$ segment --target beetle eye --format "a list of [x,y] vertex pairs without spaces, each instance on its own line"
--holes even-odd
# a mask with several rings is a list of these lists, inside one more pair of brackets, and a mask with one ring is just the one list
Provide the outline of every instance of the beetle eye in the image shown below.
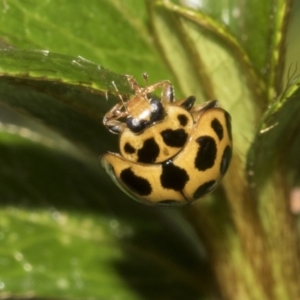
[[141,132],[147,127],[151,124],[151,122],[146,120],[139,120],[135,118],[129,117],[128,117],[126,121],[126,123],[128,127],[131,131],[135,133],[139,133]]
[[150,122],[152,123],[157,122],[163,120],[165,115],[165,111],[163,106],[160,100],[154,99],[152,99],[151,102],[151,113]]

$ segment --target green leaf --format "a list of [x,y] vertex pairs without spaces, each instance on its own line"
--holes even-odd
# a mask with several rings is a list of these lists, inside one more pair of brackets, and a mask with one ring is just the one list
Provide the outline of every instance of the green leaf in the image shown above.
[[249,153],[248,166],[248,172],[254,175],[254,180],[261,188],[265,185],[276,168],[283,168],[289,175],[290,180],[294,181],[299,180],[299,157],[298,152],[300,145],[299,125],[300,126],[298,115],[300,114],[300,107],[299,103],[300,91],[299,86],[300,80],[297,76],[283,94],[269,107],[260,123],[256,137]]
[[148,72],[151,80],[156,81],[170,77],[164,64],[154,47],[152,40],[148,34],[147,21],[147,14],[143,1],[137,0],[125,1],[105,1],[91,0],[87,3],[81,1],[71,2],[66,0],[49,2],[41,1],[14,1],[4,2],[0,19],[0,37],[7,43],[14,47],[25,49],[40,49],[76,57],[81,55],[85,58],[121,74],[128,73],[141,78],[142,72]]
[[[27,116],[22,118],[5,108],[1,109],[0,138],[0,241],[0,298],[103,299],[250,299],[299,299],[298,234],[287,200],[289,188],[297,186],[299,170],[297,123],[287,118],[298,111],[298,80],[285,94],[282,90],[285,35],[291,1],[254,1],[246,4],[239,1],[199,1],[200,7],[192,9],[188,1],[166,1],[115,0],[111,1],[26,1],[9,0],[2,3],[0,18],[0,44],[7,49],[0,51],[0,102]],[[168,78],[175,86],[176,95],[196,95],[198,104],[215,97],[231,113],[233,125],[234,154],[231,167],[220,188],[210,196],[194,205],[180,210],[145,207],[134,202],[116,188],[99,164],[98,156],[107,151],[118,151],[117,138],[109,133],[102,123],[103,116],[119,99],[113,81],[122,95],[132,93],[122,74],[133,74],[138,80],[145,71],[149,73],[149,84]],[[286,154],[273,150],[285,137],[286,130],[290,150]],[[284,95],[273,104],[276,95]],[[246,161],[248,178],[244,177]],[[270,105],[268,112],[263,112]]]
[[[298,239],[299,233],[298,229],[295,225],[295,215],[299,215],[299,198],[297,198],[297,193],[299,189],[299,173],[300,163],[299,156],[300,140],[299,127],[300,101],[299,76],[293,80],[293,81],[285,93],[274,102],[266,112],[261,122],[255,139],[249,153],[248,160],[247,172],[251,188],[250,192],[255,204],[255,208],[261,216],[261,222],[264,229],[268,233],[265,237],[267,245],[279,245],[275,247],[270,246],[268,251],[270,263],[274,280],[281,282],[283,287],[289,287],[292,279],[298,276]],[[298,291],[293,289],[284,288],[277,291],[278,297],[285,298],[293,298]],[[288,264],[290,266],[289,273],[285,271]],[[288,253],[285,249],[289,249]]]
[[1,241],[0,260],[0,297],[10,293],[14,295],[58,298],[62,297],[79,299],[121,297],[125,299],[139,299],[145,295],[154,297],[160,293],[157,289],[165,291],[169,296],[182,297],[188,295],[192,300],[204,290],[199,287],[207,281],[197,274],[200,267],[205,274],[205,267],[193,246],[193,235],[187,234],[190,230],[188,226],[175,211],[171,213],[163,210],[150,209],[122,197],[122,193],[114,188],[110,179],[102,174],[102,170],[86,163],[61,151],[53,151],[53,147],[49,148],[20,137],[16,128],[13,135],[9,127],[2,126],[0,137],[0,183],[1,214],[0,221],[0,237]]
[[[113,104],[108,100],[108,90],[114,90],[111,81],[115,81],[119,89],[125,91],[129,89],[124,77],[116,74],[90,62],[80,58],[75,59],[68,56],[38,51],[33,52],[21,50],[1,50],[0,55],[0,71],[2,75],[0,83],[0,95],[2,102],[43,122],[48,126],[55,129],[61,134],[77,144],[86,148],[98,154],[108,149],[102,141],[108,141],[112,139],[109,133],[102,124],[102,119],[105,113]],[[109,99],[112,100],[117,97],[109,94]]]
[[[275,2],[271,0],[261,1],[249,1],[242,3],[237,0],[231,0],[230,2],[226,1],[205,1],[199,2],[193,5],[188,1],[182,1],[185,5],[195,9],[201,16],[201,26],[218,34],[218,29],[226,28],[228,36],[229,31],[236,39],[240,46],[247,54],[256,73],[264,80],[267,85],[269,99],[273,99],[282,89],[283,72],[285,55],[285,37],[287,29],[289,16],[292,5],[292,1],[288,0],[281,0]],[[165,1],[167,7],[172,7],[171,1]],[[216,28],[212,23],[217,24],[216,19],[219,23]],[[191,16],[185,16],[188,18],[194,18]],[[184,11],[181,7],[179,10]]]
[[[2,162],[0,171],[2,175],[1,201],[3,205],[1,222],[3,260],[1,266],[1,296],[12,295],[58,298],[100,298],[121,297],[125,299],[156,298],[166,295],[181,298],[187,295],[192,299],[197,299],[211,289],[211,284],[206,281],[210,276],[207,267],[196,250],[201,247],[193,231],[176,211],[149,209],[135,203],[116,188],[101,168],[97,159],[98,155],[116,146],[117,141],[102,125],[102,117],[116,99],[113,80],[121,92],[128,93],[130,89],[123,77],[82,58],[52,53],[55,51],[74,55],[75,51],[86,57],[113,67],[125,74],[128,70],[139,75],[145,70],[155,78],[161,77],[165,67],[156,56],[151,43],[146,44],[135,23],[134,30],[129,30],[135,10],[131,9],[131,14],[125,15],[120,1],[119,12],[109,15],[115,32],[108,30],[102,35],[96,29],[89,32],[93,37],[84,34],[87,23],[83,16],[88,12],[91,17],[92,2],[87,10],[78,7],[73,10],[73,4],[65,1],[65,5],[28,2],[24,3],[11,2],[0,22],[6,30],[2,34],[6,42],[20,47],[45,48],[52,51],[39,51],[9,50],[1,51],[0,62],[1,73],[0,96],[2,102],[56,130],[62,136],[92,152],[91,159],[66,145],[62,138],[49,139],[51,134],[43,129],[45,135],[41,136],[22,127],[18,128],[3,124],[2,131]],[[101,19],[106,17],[110,3],[100,6],[92,11],[98,18],[89,18],[90,26],[97,28]],[[96,50],[92,39],[99,36],[106,42],[114,46]],[[130,59],[111,49],[118,49],[122,41],[127,43],[123,53],[128,53]],[[122,25],[122,38],[116,21],[121,16],[125,18],[126,25]],[[83,28],[83,34],[75,37],[76,26]],[[57,14],[57,7],[66,11],[61,15]],[[127,40],[133,41],[133,46],[128,47]],[[59,21],[63,30],[57,30]],[[92,54],[98,58],[92,56],[89,47],[93,47]],[[74,15],[79,21],[75,24]]]
[[[255,122],[258,112],[256,105],[258,104],[262,93],[260,89],[261,84],[260,80],[252,70],[249,59],[237,41],[223,25],[200,13],[175,5],[168,1],[157,1],[157,6],[149,4],[151,10],[152,21],[156,36],[160,43],[164,52],[168,54],[167,58],[180,83],[181,87],[185,94],[196,94],[199,103],[210,99],[218,99],[222,107],[229,111],[233,118],[233,132],[235,147],[238,153],[246,153],[255,132]],[[242,127],[244,134],[239,134]]]

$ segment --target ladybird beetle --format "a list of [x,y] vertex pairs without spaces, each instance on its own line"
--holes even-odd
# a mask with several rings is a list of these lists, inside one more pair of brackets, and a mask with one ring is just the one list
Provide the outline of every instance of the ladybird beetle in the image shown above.
[[[128,101],[124,101],[116,86],[115,87],[121,101],[105,114],[103,121],[104,125],[114,134],[119,134],[119,140],[120,154],[108,152],[100,157],[101,164],[117,185],[132,198],[145,204],[162,206],[181,205],[192,202],[204,196],[215,188],[225,174],[230,164],[232,153],[231,119],[229,114],[220,107],[216,99],[194,107],[195,97],[191,96],[180,101],[175,101],[173,86],[166,80],[142,88],[132,76],[126,75],[129,84],[135,93]],[[158,89],[162,90],[160,98],[154,97],[151,93]],[[143,75],[146,82],[148,75]]]

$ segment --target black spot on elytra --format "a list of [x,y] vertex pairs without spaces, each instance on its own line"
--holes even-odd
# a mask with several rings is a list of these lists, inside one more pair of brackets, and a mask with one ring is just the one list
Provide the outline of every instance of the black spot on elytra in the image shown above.
[[231,125],[231,117],[225,110],[224,115],[225,113],[226,126],[227,130],[230,140],[232,140],[232,136]]
[[219,121],[219,120],[215,118],[211,123],[211,126],[213,130],[214,130],[218,137],[220,141],[222,140],[224,135],[223,128],[222,124]]
[[135,153],[135,148],[132,146],[127,142],[126,143],[124,146],[124,150],[127,154],[131,154]]
[[216,181],[215,180],[211,180],[199,186],[195,192],[193,196],[194,199],[198,199],[202,197],[208,193],[213,190],[216,185]]
[[186,126],[188,122],[188,119],[186,115],[181,114],[177,116],[177,118],[181,126]]
[[145,179],[134,174],[130,167],[122,171],[120,175],[120,178],[125,185],[131,190],[139,195],[144,196],[151,194],[152,190],[150,183]]
[[150,138],[146,140],[145,141],[142,148],[137,151],[138,161],[139,162],[147,163],[151,163],[155,162],[156,159],[159,154],[159,147],[154,138]]
[[162,173],[160,177],[160,180],[163,187],[167,189],[172,189],[176,191],[181,191],[189,180],[189,176],[185,170],[177,166],[175,166],[171,160],[168,160],[168,161],[162,164]]
[[217,153],[217,148],[215,140],[211,137],[207,136],[200,136],[200,137],[196,139],[196,141],[199,145],[200,146],[197,153],[195,160],[195,167],[200,171],[204,171],[214,166]]
[[188,136],[184,129],[178,129],[174,130],[168,129],[161,132],[161,135],[166,145],[170,146],[171,147],[183,147],[187,140]]
[[226,146],[223,153],[220,167],[220,171],[222,175],[223,176],[226,172],[229,166],[231,160],[232,154],[232,150],[230,146]]

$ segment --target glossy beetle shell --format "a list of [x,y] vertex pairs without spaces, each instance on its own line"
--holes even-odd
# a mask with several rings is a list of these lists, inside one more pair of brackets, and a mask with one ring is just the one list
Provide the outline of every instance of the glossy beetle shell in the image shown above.
[[101,158],[101,164],[117,185],[125,192],[134,199],[140,202],[150,205],[160,205],[164,206],[177,205],[181,205],[192,202],[204,196],[215,188],[225,174],[230,163],[232,152],[231,123],[230,115],[224,110],[218,107],[209,105],[193,108],[194,113],[193,120],[193,126],[185,143],[177,154],[157,163],[140,163],[129,159],[119,154],[111,153],[104,154]]

